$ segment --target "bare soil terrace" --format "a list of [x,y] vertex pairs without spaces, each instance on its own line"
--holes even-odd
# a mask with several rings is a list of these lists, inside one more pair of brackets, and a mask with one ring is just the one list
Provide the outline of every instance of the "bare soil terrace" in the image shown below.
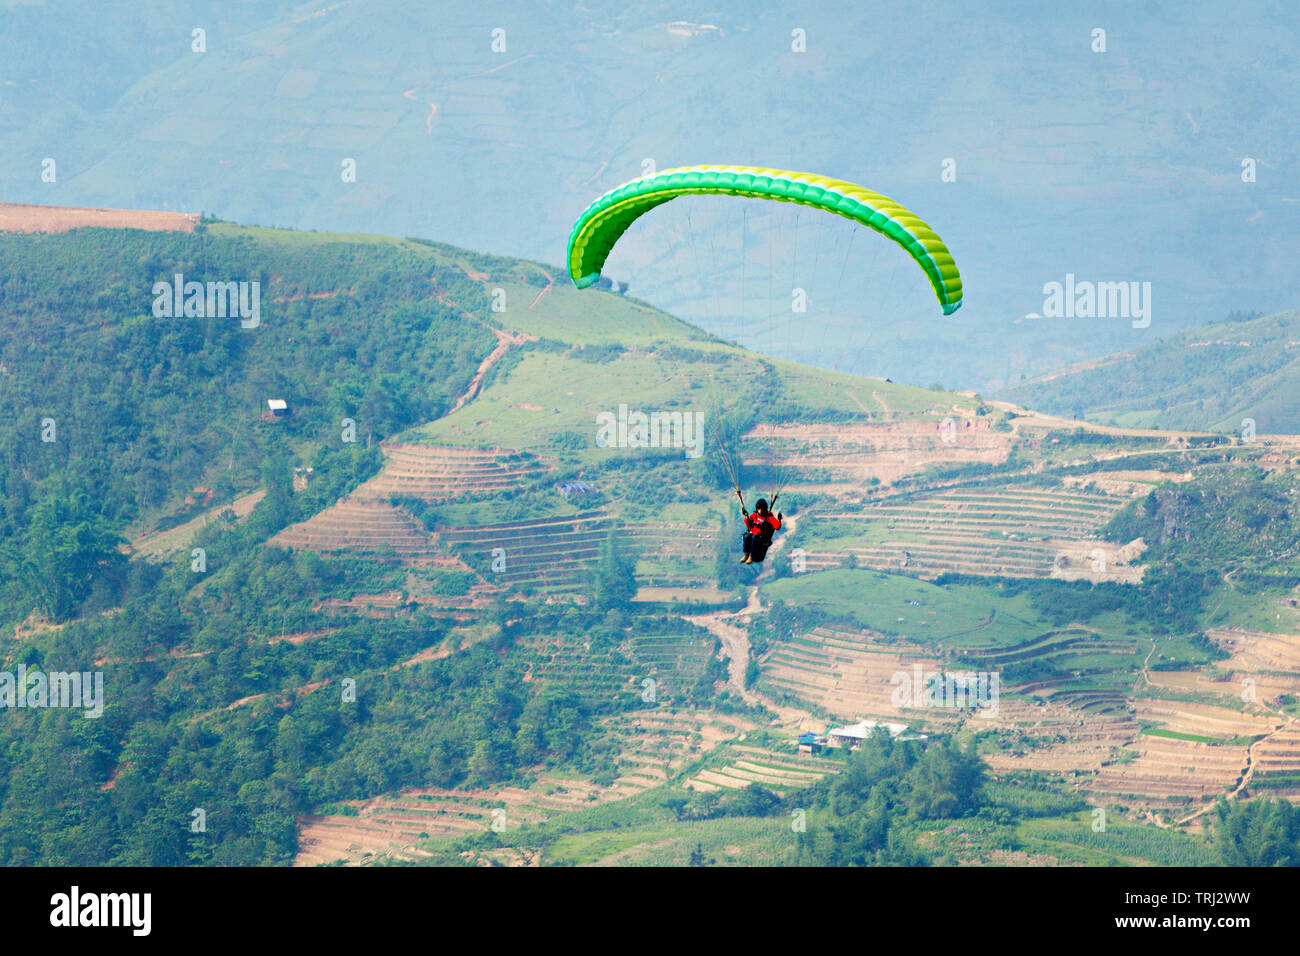
[[201,218],[198,214],[145,210],[132,210],[51,206],[32,204],[0,203],[0,232],[23,233],[60,233],[88,227],[139,229],[143,230],[193,232]]

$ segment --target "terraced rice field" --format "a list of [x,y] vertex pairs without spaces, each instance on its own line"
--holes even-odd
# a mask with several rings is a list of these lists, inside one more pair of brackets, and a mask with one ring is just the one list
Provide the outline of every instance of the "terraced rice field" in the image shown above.
[[1237,785],[1246,764],[1246,747],[1225,744],[1218,745],[1141,734],[1127,749],[1137,751],[1138,757],[1124,763],[1117,762],[1101,768],[1096,777],[1085,785],[1086,790],[1119,798],[1139,798],[1149,805],[1180,801],[1207,799],[1229,791]]
[[1247,713],[1237,709],[1193,702],[1141,698],[1136,701],[1136,715],[1139,721],[1155,724],[1161,729],[1171,732],[1207,737],[1222,740],[1263,735],[1276,729],[1282,721],[1268,715]]
[[717,640],[704,631],[682,622],[671,628],[656,622],[642,623],[639,618],[632,634],[616,647],[592,646],[591,642],[572,635],[533,635],[522,642],[533,654],[527,679],[550,681],[571,688],[594,703],[623,706],[641,699],[652,689],[656,702],[677,705],[702,677],[715,650]]
[[507,787],[490,790],[413,789],[398,795],[351,803],[357,815],[308,815],[299,818],[299,850],[294,866],[310,866],[342,861],[359,866],[383,856],[415,861],[428,853],[419,847],[425,840],[450,839],[483,832],[495,825],[508,831],[604,803],[633,796],[668,781],[689,764],[755,726],[740,718],[703,711],[662,709],[629,712],[607,719],[606,726],[621,748],[620,776],[608,787],[560,774],[543,774],[531,788]]
[[[1069,775],[1097,800],[1169,809],[1234,791],[1251,767],[1247,793],[1273,792],[1300,801],[1300,729],[1270,710],[1279,694],[1296,693],[1300,685],[1300,636],[1238,631],[1211,632],[1214,639],[1233,654],[1210,675],[1199,672],[1143,672],[1151,690],[1135,697],[1134,683],[1148,645],[1139,639],[1100,633],[1081,627],[1067,627],[989,649],[962,649],[961,667],[1002,673],[1003,682],[996,712],[981,710],[965,716],[965,728],[994,730],[997,747],[987,749],[986,758],[995,773],[1042,772]],[[929,648],[886,643],[870,633],[821,628],[773,648],[761,663],[760,689],[840,719],[893,716],[924,729],[951,729],[957,717],[936,707],[916,712],[892,706],[893,675],[919,664],[924,672],[960,669]],[[1012,682],[1017,666],[1054,661],[1058,676]],[[701,785],[721,787],[747,778],[719,766],[698,777]],[[1214,693],[1223,704],[1161,697],[1162,691]],[[1242,701],[1243,677],[1254,679],[1259,704]],[[948,725],[935,727],[946,716]]]
[[1258,743],[1253,750],[1252,759],[1253,774],[1250,784],[1252,790],[1286,797],[1294,801],[1300,801],[1300,727],[1288,725]]
[[[1088,776],[1077,785],[1103,802],[1133,803],[1152,808],[1176,807],[1234,792],[1250,770],[1254,778],[1247,781],[1250,792],[1270,791],[1300,800],[1300,727],[1255,705],[1227,698],[1224,706],[1197,701],[1133,695],[1132,690],[1118,685],[1091,685],[1076,677],[1023,683],[1001,699],[997,714],[986,725],[997,731],[1002,748],[985,757],[995,772],[1033,771]],[[1198,678],[1196,674],[1155,673],[1150,674],[1152,687],[1185,690],[1200,689],[1169,678]]]
[[[603,512],[593,511],[560,518],[544,518],[498,524],[438,529],[438,538],[464,557],[467,562],[481,569],[489,581],[556,594],[582,592],[587,584],[589,570],[596,564],[601,547],[614,525],[610,516]],[[490,571],[493,561],[497,556],[504,560],[504,570]]]
[[437,551],[436,541],[411,514],[390,504],[392,497],[408,496],[436,503],[518,490],[543,478],[553,466],[531,455],[500,451],[394,443],[383,446],[385,460],[382,472],[356,489],[351,495],[312,518],[286,529],[271,540],[272,545],[323,551],[350,551],[365,554],[388,554],[400,562],[417,564],[448,563]]
[[818,523],[817,538],[831,542],[833,547],[820,546],[816,538],[806,546],[809,570],[839,566],[849,554],[863,567],[905,570],[926,578],[949,572],[984,575],[1135,580],[1141,577],[1135,552],[1092,536],[1128,501],[1124,497],[1092,491],[1009,487],[999,490],[948,490],[904,501],[887,499],[849,513],[830,511],[813,515]]
[[558,777],[544,777],[528,791],[514,786],[495,790],[447,790],[431,788],[406,791],[395,797],[384,797],[349,804],[357,809],[356,816],[304,816],[299,818],[299,851],[294,865],[309,866],[343,860],[352,864],[362,864],[371,858],[388,856],[412,861],[428,853],[419,849],[419,842],[430,839],[449,839],[483,832],[495,825],[506,830],[543,821],[557,814],[617,798],[625,793],[617,788],[601,788],[584,781]]
[[666,633],[637,633],[630,639],[636,659],[646,665],[648,673],[660,686],[657,690],[662,693],[685,689],[687,684],[693,684],[704,672],[714,649],[714,641],[702,631],[679,630]]
[[[1213,673],[1198,671],[1151,673],[1148,681],[1156,690],[1213,695],[1223,701],[1223,708],[1206,708],[1168,720],[1169,702],[1151,716],[1162,719],[1162,726],[1194,734],[1219,738],[1269,733],[1251,749],[1251,776],[1247,786],[1250,793],[1276,795],[1300,802],[1300,730],[1274,710],[1283,696],[1300,694],[1300,635],[1263,632],[1236,628],[1209,630],[1209,637],[1231,656],[1218,662]],[[1240,715],[1241,708],[1265,713],[1253,716]]]
[[703,770],[691,777],[685,784],[687,788],[703,792],[744,789],[752,784],[758,784],[780,796],[816,783],[828,775],[839,771],[839,765],[830,763],[826,760],[735,744],[729,748],[730,761],[718,767]]
[[554,468],[551,463],[529,454],[507,451],[385,442],[383,446],[384,464],[380,473],[353,492],[354,499],[365,501],[386,501],[395,496],[411,496],[430,502],[445,502],[501,492],[512,492],[542,480]]
[[703,582],[713,582],[715,575],[715,550],[718,533],[716,529],[667,524],[661,525],[627,525],[621,533],[626,542],[633,543],[638,556],[636,567],[637,582],[642,588],[696,588]]
[[1258,745],[1254,758],[1257,773],[1285,776],[1300,772],[1300,737],[1275,733],[1283,721],[1271,715],[1192,701],[1133,696],[1125,688],[1057,680],[1021,685],[1014,696],[1002,698],[997,717],[988,722],[1010,746],[987,757],[995,772],[1036,771],[1091,774],[1079,786],[1105,800],[1161,807],[1212,798],[1236,789],[1249,765],[1247,740],[1269,734],[1275,735]]
[[1031,771],[1051,773],[1096,772],[1122,748],[1137,736],[1140,726],[1129,712],[1124,697],[1122,705],[1096,711],[1086,710],[1067,698],[1023,696],[1003,693],[994,714],[981,713],[970,724],[997,731],[1004,748],[986,757],[995,772]]
[[[1161,807],[1208,799],[1235,789],[1249,765],[1245,738],[1272,733],[1280,724],[1274,717],[1196,702],[1143,698],[1131,700],[1117,688],[1054,687],[1048,682],[1034,690],[1042,702],[1030,697],[1005,697],[991,726],[1006,734],[1012,748],[991,754],[987,759],[995,771],[1088,772],[1091,776],[1080,787],[1105,800]],[[1270,745],[1260,744],[1255,757],[1257,771],[1283,776],[1300,772],[1300,736],[1276,735]]]
[[628,713],[612,719],[607,723],[621,750],[619,761],[621,773],[615,785],[640,791],[670,781],[687,765],[710,753],[720,744],[736,738],[754,727],[753,723],[737,717],[692,710],[664,709]]
[[866,717],[896,717],[912,723],[922,719],[927,728],[950,723],[955,718],[949,713],[896,706],[891,699],[900,685],[892,679],[901,672],[910,675],[917,664],[927,673],[942,670],[942,658],[925,647],[897,642],[886,642],[872,632],[820,627],[797,638],[777,644],[760,660],[760,690],[775,697],[787,696],[802,705],[848,722]]
[[1271,633],[1238,629],[1229,630],[1215,629],[1208,632],[1210,638],[1231,655],[1228,659],[1219,663],[1219,668],[1229,672],[1233,690],[1240,694],[1240,679],[1247,676],[1254,680],[1257,700],[1265,701],[1280,695],[1300,693],[1300,635]]
[[439,562],[433,539],[408,512],[382,501],[366,501],[349,498],[340,501],[304,522],[289,526],[267,541],[270,546],[326,552],[344,551],[391,559],[396,562],[433,564]]
[[[677,525],[618,525],[607,512],[594,511],[563,517],[485,525],[438,529],[437,537],[482,570],[488,581],[553,594],[576,594],[584,591],[607,536],[615,529],[625,546],[635,549],[637,582],[646,587],[686,587],[713,580],[715,530]],[[489,571],[495,556],[504,558],[504,570]]]
[[[980,669],[1000,673],[1004,682],[1015,683],[1018,668],[1048,664],[1057,672],[1071,671],[1073,676],[1034,680],[1017,686],[1018,690],[1040,696],[1060,695],[1057,700],[1070,700],[1085,709],[1100,709],[1126,696],[1127,688],[1109,685],[1115,675],[1129,674],[1142,662],[1139,654],[1145,646],[1135,639],[1102,634],[1087,628],[1073,627],[1041,633],[1017,643],[982,649],[978,648],[962,651],[962,659]],[[1088,683],[1094,677],[1107,682],[1100,685]]]
[[463,621],[471,621],[486,606],[497,589],[482,583],[475,583],[462,595],[441,595],[418,590],[418,586],[409,588],[405,595],[398,591],[370,594],[355,594],[349,598],[329,598],[319,601],[312,609],[329,614],[359,614],[371,617],[388,618],[412,605],[431,615]]

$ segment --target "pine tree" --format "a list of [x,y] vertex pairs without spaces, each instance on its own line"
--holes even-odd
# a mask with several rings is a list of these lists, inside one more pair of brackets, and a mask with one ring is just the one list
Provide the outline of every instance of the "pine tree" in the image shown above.
[[615,532],[611,531],[602,546],[594,578],[593,603],[598,609],[608,611],[622,608],[631,601],[637,590],[634,563],[628,559]]

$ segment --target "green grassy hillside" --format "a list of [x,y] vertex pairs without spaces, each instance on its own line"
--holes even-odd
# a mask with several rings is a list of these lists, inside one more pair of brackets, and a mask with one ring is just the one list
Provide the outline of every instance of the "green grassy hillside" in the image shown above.
[[1300,426],[1300,312],[1292,311],[1264,317],[1244,317],[1224,323],[1200,327],[1107,359],[1091,362],[1008,388],[997,396],[1025,406],[1103,423],[1130,427],[1215,431],[1241,435],[1245,418],[1253,419],[1257,434],[1296,433]]

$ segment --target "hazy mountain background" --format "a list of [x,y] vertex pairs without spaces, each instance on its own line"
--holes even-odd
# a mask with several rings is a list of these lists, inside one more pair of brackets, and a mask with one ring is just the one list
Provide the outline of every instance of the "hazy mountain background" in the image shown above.
[[[915,383],[992,390],[1091,357],[1124,351],[1243,309],[1269,313],[1292,307],[1300,188],[1296,175],[1299,12],[1282,2],[1192,7],[1172,3],[1094,4],[1086,14],[1011,2],[975,14],[968,4],[718,3],[448,3],[360,2],[144,3],[0,3],[0,200],[186,210],[270,225],[417,236],[562,265],[570,223],[601,192],[655,167],[720,161],[813,170],[863,183],[911,206],[945,238],[962,267],[967,300],[955,317],[942,320],[919,270],[882,240],[857,238],[848,222],[768,204],[707,201],[655,211],[610,258],[608,274],[631,283],[631,294],[760,348],[823,365]],[[1041,319],[1044,284],[1072,274],[1088,280],[1152,282],[1151,327],[1135,330],[1127,319]],[[809,290],[809,313],[790,316],[790,288]],[[1091,51],[1093,28],[1106,30],[1106,53]],[[206,53],[191,52],[193,29],[206,30]],[[956,182],[940,182],[944,159],[956,160]],[[1245,157],[1256,160],[1257,182],[1241,181]],[[357,182],[342,182],[341,163],[356,160]],[[46,157],[56,161],[57,181],[41,181]],[[794,30],[806,35],[806,52],[792,52]],[[504,52],[492,51],[495,29],[504,30]]]

